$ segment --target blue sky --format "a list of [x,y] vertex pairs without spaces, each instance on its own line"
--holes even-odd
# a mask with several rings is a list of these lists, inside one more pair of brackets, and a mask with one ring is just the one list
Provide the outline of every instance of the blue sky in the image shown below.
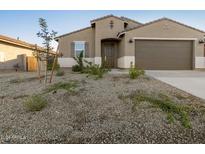
[[0,34],[9,36],[15,38],[19,37],[22,40],[41,45],[42,40],[35,35],[39,31],[38,18],[41,17],[45,18],[47,21],[50,29],[57,31],[59,35],[73,31],[90,25],[90,20],[106,15],[111,14],[119,16],[125,16],[138,21],[144,23],[163,17],[167,17],[184,23],[202,30],[205,30],[205,11],[147,11],[149,10],[144,11],[140,10],[141,11],[116,11],[109,11],[0,11],[0,17],[1,21],[0,26]]

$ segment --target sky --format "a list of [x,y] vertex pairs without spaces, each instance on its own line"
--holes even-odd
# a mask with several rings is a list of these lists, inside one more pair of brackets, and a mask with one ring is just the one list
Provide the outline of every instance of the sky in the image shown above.
[[[38,23],[38,19],[41,17],[46,19],[50,30],[53,30],[58,32],[57,36],[79,29],[90,26],[90,20],[107,15],[112,14],[118,16],[124,16],[133,19],[142,23],[144,23],[164,17],[170,18],[202,30],[205,30],[205,11],[152,11],[144,10],[146,11],[140,10],[141,11],[133,10],[125,11],[127,10],[119,11],[115,10],[97,11],[55,11],[41,11],[35,10],[37,11],[0,11],[0,20],[1,18],[0,27],[0,34],[8,36],[15,38],[19,37],[21,40],[40,45],[42,44],[42,39],[38,38],[36,34],[40,29]],[[53,43],[53,45],[56,49],[57,43]]]

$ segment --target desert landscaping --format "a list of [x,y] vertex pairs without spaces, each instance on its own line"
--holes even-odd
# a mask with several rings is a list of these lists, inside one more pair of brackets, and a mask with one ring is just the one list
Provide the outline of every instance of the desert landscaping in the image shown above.
[[[136,79],[130,79],[128,74],[122,73],[117,74],[110,72],[105,74],[103,78],[97,79],[86,74],[72,72],[70,69],[66,69],[64,76],[54,76],[53,83],[45,85],[39,82],[37,73],[33,72],[23,72],[5,71],[0,73],[0,143],[205,143],[205,101],[148,76],[144,74]],[[39,96],[42,100],[46,102],[38,111],[28,107],[26,103],[31,96]]]

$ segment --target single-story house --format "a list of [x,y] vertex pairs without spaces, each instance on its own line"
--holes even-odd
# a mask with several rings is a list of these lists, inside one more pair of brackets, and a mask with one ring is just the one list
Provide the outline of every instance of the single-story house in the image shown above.
[[205,68],[204,36],[205,32],[201,30],[167,18],[163,18],[144,24],[125,17],[120,17],[112,15],[108,15],[97,19],[95,19],[90,22],[91,26],[56,37],[55,40],[59,43],[58,47],[63,56],[58,59],[61,67],[71,67],[76,64],[73,57],[77,55],[82,51],[84,52],[84,57],[88,60],[98,65],[105,61],[105,65],[111,68],[129,68],[132,61],[137,67],[150,70],[190,70],[200,68]]
[[[37,64],[37,62],[35,58],[34,57],[33,52],[36,51],[41,52],[45,52],[45,49],[41,47],[23,41],[9,37],[1,35],[0,36],[0,70],[4,69],[15,69],[15,67],[17,67],[22,70],[27,71],[32,70],[36,70]],[[43,66],[43,64],[41,61],[40,65]]]

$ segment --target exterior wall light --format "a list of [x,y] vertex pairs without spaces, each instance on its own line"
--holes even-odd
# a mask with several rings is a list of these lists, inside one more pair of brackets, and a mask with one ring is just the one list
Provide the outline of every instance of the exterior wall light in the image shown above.
[[111,30],[114,26],[114,23],[111,19],[110,24],[110,25]]
[[130,38],[129,43],[133,43],[133,39],[131,39]]
[[199,44],[205,43],[205,39],[200,39],[199,42]]

